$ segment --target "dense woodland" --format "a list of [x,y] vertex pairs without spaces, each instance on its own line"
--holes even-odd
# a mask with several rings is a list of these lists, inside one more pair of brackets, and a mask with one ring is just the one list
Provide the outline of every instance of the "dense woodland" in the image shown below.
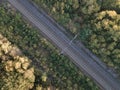
[[120,75],[120,0],[56,0],[31,0],[33,1],[39,6],[41,7],[52,17],[60,24],[64,27],[65,27],[67,32],[74,34],[72,35],[79,34],[79,38],[86,46],[88,48],[110,67],[117,71]]
[[[59,55],[60,52],[49,42],[43,37],[38,33],[37,29],[33,28],[29,22],[25,21],[22,18],[19,12],[18,12],[13,8],[11,8],[9,4],[0,5],[0,89],[3,90],[45,90],[49,89],[53,90],[53,88],[57,90],[99,90],[99,88],[94,84],[92,80],[82,74],[78,69],[67,57],[63,55]],[[120,72],[120,16],[120,0],[31,0],[41,7],[52,17],[61,25],[66,28],[66,31],[70,33],[74,36],[74,35],[79,34],[78,40],[80,40],[94,53],[109,66],[115,69],[119,74]]]
[[67,57],[63,55],[59,55],[60,52],[49,42],[43,37],[42,37],[36,29],[32,27],[30,23],[24,20],[21,16],[19,12],[18,12],[7,3],[6,4],[0,5],[0,90],[50,90],[48,89],[53,90],[53,89],[58,90],[99,90],[99,89],[93,82],[93,81],[84,75],[79,70]]

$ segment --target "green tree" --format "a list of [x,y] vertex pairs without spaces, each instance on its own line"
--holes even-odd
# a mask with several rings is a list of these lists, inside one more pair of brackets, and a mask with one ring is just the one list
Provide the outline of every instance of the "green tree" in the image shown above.
[[101,0],[102,4],[101,2],[101,9],[104,10],[114,10],[118,13],[120,13],[120,0]]
[[80,0],[80,12],[82,12],[84,14],[90,15],[99,11],[100,10],[100,6],[98,5],[97,0]]
[[120,39],[120,15],[118,14],[114,11],[110,11],[106,10],[96,14],[96,19],[92,21],[94,22],[92,23],[94,28],[93,29],[92,35],[90,36],[89,41],[89,45],[93,52],[98,55],[102,57],[102,59],[106,62],[113,62],[115,66],[116,64],[118,68],[119,66],[118,67],[117,63],[120,63],[120,41],[119,43]]

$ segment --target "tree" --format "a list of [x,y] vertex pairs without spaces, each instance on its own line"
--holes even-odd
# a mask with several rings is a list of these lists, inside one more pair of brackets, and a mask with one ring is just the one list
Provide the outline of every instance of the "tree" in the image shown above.
[[99,11],[100,7],[97,2],[96,0],[88,0],[90,1],[86,0],[81,0],[80,3],[80,12],[82,12],[84,14],[90,15]]
[[31,89],[34,85],[35,78],[34,73],[34,68],[32,67],[30,67],[30,60],[22,54],[20,50],[15,46],[14,46],[4,37],[0,34],[0,60],[1,64],[0,66],[0,70],[2,70],[2,72],[0,72],[0,89],[3,90],[27,90]]
[[101,6],[101,10],[114,10],[118,13],[120,13],[120,0],[104,0],[100,1],[102,2]]
[[120,63],[120,41],[119,43],[120,39],[120,15],[118,14],[114,11],[111,11],[107,10],[96,14],[96,18],[97,19],[93,20],[92,24],[94,28],[93,29],[92,35],[89,38],[89,44],[92,51],[96,54],[102,57],[102,59],[106,62],[110,62],[110,60],[114,62],[114,64]]

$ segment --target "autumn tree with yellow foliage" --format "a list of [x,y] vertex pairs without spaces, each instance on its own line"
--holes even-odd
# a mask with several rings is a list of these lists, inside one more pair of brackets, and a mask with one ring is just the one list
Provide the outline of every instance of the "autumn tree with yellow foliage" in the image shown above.
[[17,47],[13,45],[4,37],[0,34],[0,63],[1,61],[0,68],[0,89],[3,90],[28,90],[32,88],[33,88],[35,79],[34,72],[34,68],[30,66],[30,60],[22,54],[22,53]]

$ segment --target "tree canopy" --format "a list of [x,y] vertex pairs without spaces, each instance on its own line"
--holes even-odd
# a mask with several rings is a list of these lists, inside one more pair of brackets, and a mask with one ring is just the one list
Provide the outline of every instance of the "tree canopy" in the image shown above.
[[22,54],[22,53],[17,47],[13,45],[4,37],[0,34],[0,63],[1,61],[0,70],[0,89],[3,90],[27,90],[31,89],[34,85],[35,78],[34,73],[34,68],[30,66],[30,60]]

